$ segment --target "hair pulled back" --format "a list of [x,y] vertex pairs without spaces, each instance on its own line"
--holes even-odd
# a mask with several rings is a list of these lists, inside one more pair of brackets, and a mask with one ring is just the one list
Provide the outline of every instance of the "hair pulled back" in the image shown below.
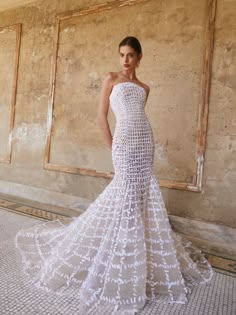
[[136,37],[130,36],[129,36],[125,38],[120,42],[119,46],[119,50],[121,46],[129,46],[134,49],[134,50],[137,54],[138,56],[142,53],[142,49],[141,45],[139,41]]

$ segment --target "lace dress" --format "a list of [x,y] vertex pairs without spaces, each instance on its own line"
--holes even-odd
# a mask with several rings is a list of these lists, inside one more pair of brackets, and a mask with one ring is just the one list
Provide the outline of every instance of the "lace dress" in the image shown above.
[[66,224],[57,220],[42,223],[18,232],[16,236],[16,245],[21,254],[23,262],[23,268],[28,280],[36,286],[45,290],[78,297],[80,304],[84,310],[103,304],[109,304],[117,308],[125,310],[137,310],[142,308],[148,300],[164,303],[185,303],[192,286],[210,281],[213,274],[213,269],[200,251],[175,233],[171,228],[158,182],[153,173],[154,149],[154,142],[152,129],[145,113],[146,93],[144,88],[132,82],[123,82],[115,85],[110,95],[110,106],[116,117],[116,125],[113,138],[112,151],[112,158],[115,174],[112,180],[97,198],[81,216],[72,218],[71,222]]

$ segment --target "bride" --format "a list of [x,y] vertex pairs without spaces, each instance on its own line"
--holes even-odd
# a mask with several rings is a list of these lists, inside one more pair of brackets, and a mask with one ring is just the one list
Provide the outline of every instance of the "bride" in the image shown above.
[[[150,88],[136,77],[136,68],[142,59],[142,49],[137,37],[125,37],[119,45],[121,71],[107,73],[102,85],[97,121],[107,146],[111,149],[115,173],[113,179],[82,215],[72,218],[70,223],[65,224],[58,220],[41,223],[24,230],[20,230],[16,236],[16,245],[22,256],[23,271],[27,276],[27,280],[36,286],[49,292],[72,295],[78,298],[78,307],[83,315],[89,309],[103,304],[112,306],[114,314],[134,314],[144,307],[147,301],[162,303],[186,303],[193,285],[209,282],[213,275],[213,269],[200,251],[173,231],[170,226],[167,213],[158,182],[153,172],[154,150],[154,141],[152,129],[145,112],[145,108]],[[116,116],[116,127],[112,137],[107,118],[109,105]]]

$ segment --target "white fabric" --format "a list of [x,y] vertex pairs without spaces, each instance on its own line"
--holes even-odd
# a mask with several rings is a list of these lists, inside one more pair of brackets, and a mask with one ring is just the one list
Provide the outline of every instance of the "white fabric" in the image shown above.
[[32,283],[40,288],[60,294],[70,294],[78,297],[85,310],[103,303],[111,304],[118,310],[136,310],[142,308],[148,299],[160,302],[186,303],[190,286],[210,281],[213,274],[212,268],[201,252],[192,246],[191,242],[186,242],[171,229],[159,185],[153,173],[154,147],[153,133],[145,112],[146,93],[144,88],[132,82],[123,82],[114,86],[110,96],[110,105],[116,117],[116,127],[114,133],[112,148],[112,156],[115,173],[114,177],[104,190],[81,216],[73,218],[69,224],[64,224],[58,220],[42,223],[17,233],[16,244],[23,258],[23,269]]

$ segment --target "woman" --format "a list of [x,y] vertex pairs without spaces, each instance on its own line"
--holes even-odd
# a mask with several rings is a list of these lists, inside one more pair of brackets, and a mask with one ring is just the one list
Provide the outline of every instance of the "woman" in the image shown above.
[[[71,223],[64,225],[58,220],[41,224],[19,232],[16,237],[16,244],[22,254],[24,271],[30,276],[30,280],[38,287],[63,294],[69,294],[79,297],[84,310],[104,304],[112,305],[115,314],[134,314],[145,305],[147,300],[166,303],[185,303],[192,285],[208,282],[212,278],[213,270],[200,251],[174,233],[171,229],[159,185],[153,171],[154,149],[153,133],[145,112],[145,107],[150,87],[138,80],[135,71],[142,57],[141,45],[135,37],[127,37],[119,44],[121,71],[107,74],[103,82],[98,112],[97,121],[107,145],[112,151],[112,157],[115,173],[114,177],[104,190],[82,215],[72,219]],[[109,104],[116,117],[116,126],[113,140],[107,119]]]

